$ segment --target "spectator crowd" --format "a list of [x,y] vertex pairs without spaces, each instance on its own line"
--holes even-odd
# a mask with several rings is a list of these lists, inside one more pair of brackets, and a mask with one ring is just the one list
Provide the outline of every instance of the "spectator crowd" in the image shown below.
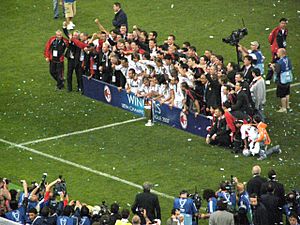
[[[24,190],[20,191],[10,188],[9,179],[0,179],[0,216],[20,224],[33,225],[127,225],[148,225],[152,224],[159,225],[163,224],[172,225],[194,225],[208,223],[212,225],[277,225],[285,223],[289,225],[299,225],[300,215],[300,195],[299,190],[294,190],[286,192],[283,185],[278,181],[276,172],[272,168],[268,173],[268,180],[261,175],[261,167],[257,165],[252,168],[252,173],[253,177],[246,182],[241,182],[235,177],[231,177],[231,180],[221,182],[218,190],[206,189],[203,190],[203,199],[196,193],[190,193],[183,189],[174,201],[170,217],[164,222],[161,217],[161,210],[158,196],[151,192],[152,185],[146,181],[143,185],[143,192],[137,194],[130,209],[126,208],[121,209],[118,203],[114,202],[109,207],[104,200],[101,204],[93,206],[83,203],[78,200],[72,200],[68,191],[66,182],[61,176],[57,179],[50,183],[47,182],[47,174],[43,175],[41,182],[37,183],[33,181],[29,186],[25,180],[20,180]],[[204,209],[204,199],[208,206]]]

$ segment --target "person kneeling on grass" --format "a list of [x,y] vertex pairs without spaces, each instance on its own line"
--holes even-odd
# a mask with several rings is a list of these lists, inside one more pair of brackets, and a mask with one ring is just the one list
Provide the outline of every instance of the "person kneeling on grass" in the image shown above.
[[249,143],[249,149],[247,149],[243,150],[243,155],[248,157],[251,153],[253,156],[257,154],[260,156],[257,160],[263,160],[267,158],[267,156],[268,156],[274,153],[281,153],[281,150],[279,145],[277,145],[269,149],[267,149],[268,145],[272,144],[271,143],[271,140],[266,129],[267,128],[267,124],[263,123],[260,117],[261,116],[255,115],[253,118],[254,125],[257,128],[253,135],[254,137],[251,138],[251,140],[254,140]]

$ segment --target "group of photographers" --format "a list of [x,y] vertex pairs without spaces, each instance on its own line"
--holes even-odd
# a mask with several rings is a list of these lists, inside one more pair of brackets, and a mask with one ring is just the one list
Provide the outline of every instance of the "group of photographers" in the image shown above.
[[[174,199],[173,208],[171,212],[171,217],[166,221],[167,225],[196,225],[208,220],[210,225],[278,225],[283,223],[285,216],[287,225],[299,225],[300,219],[300,195],[299,191],[295,190],[285,193],[284,186],[276,180],[276,173],[272,168],[268,173],[268,179],[261,176],[261,169],[257,164],[252,170],[253,177],[246,183],[242,183],[236,178],[232,176],[230,180],[221,182],[219,190],[205,189],[203,192],[203,199],[207,201],[207,207],[205,212],[201,206],[203,201],[196,190],[192,195],[185,190],[181,191],[179,197]],[[9,188],[9,179],[0,179],[0,216],[20,224],[33,225],[147,225],[161,225],[161,211],[158,196],[150,191],[152,186],[149,182],[144,183],[142,193],[137,194],[131,210],[134,215],[130,221],[130,210],[125,208],[120,210],[118,203],[113,203],[110,208],[103,200],[102,204],[93,207],[76,200],[71,200],[68,195],[66,183],[61,176],[57,179],[50,183],[45,182],[47,174],[44,174],[42,180],[39,184],[33,181],[29,186],[25,180],[21,180],[23,191],[18,191]]]

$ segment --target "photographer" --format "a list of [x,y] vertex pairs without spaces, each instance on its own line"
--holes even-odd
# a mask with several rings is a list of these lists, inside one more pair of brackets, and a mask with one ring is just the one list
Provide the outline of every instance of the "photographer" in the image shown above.
[[252,56],[253,60],[253,64],[254,68],[258,68],[259,69],[261,74],[263,75],[264,73],[264,60],[265,58],[260,50],[260,46],[258,42],[256,41],[254,41],[250,43],[250,49],[245,48],[245,47],[240,44],[239,43],[239,48],[238,48],[241,53],[242,51],[243,56],[249,55]]
[[290,98],[290,85],[293,80],[293,78],[292,69],[293,69],[291,61],[287,54],[286,50],[284,48],[280,48],[277,52],[279,59],[276,64],[271,64],[271,68],[273,69],[276,74],[276,81],[277,87],[276,92],[276,96],[281,99],[281,108],[276,112],[284,113],[291,112],[290,103],[289,104]]
[[115,224],[116,225],[133,225],[129,222],[130,212],[128,209],[123,209],[121,212],[121,216],[122,218],[117,220]]
[[174,207],[171,211],[171,217],[167,220],[166,224],[169,225],[178,225],[180,213],[180,210],[175,208]]
[[176,198],[174,201],[173,208],[176,208],[180,210],[180,212],[184,217],[184,225],[192,225],[192,219],[194,215],[197,216],[198,212],[198,211],[193,200],[194,199],[188,198],[188,193],[186,190],[182,190],[180,193],[179,198]]
[[294,190],[286,194],[286,203],[283,207],[283,211],[286,216],[286,224],[289,224],[289,221],[292,215],[295,215],[299,217],[296,219],[300,220],[300,194],[298,191]]
[[256,225],[266,225],[268,224],[267,211],[264,205],[261,203],[259,198],[257,194],[254,193],[250,195],[250,200],[251,208],[253,216],[253,224]]
[[11,199],[10,203],[9,201],[9,206],[11,210],[10,212],[5,213],[5,218],[7,218],[7,219],[18,223],[25,224],[26,216],[26,212],[28,201],[28,193],[27,184],[25,180],[21,180],[22,186],[23,186],[24,196],[24,201],[23,199],[22,204],[19,208],[17,199]]
[[206,214],[201,214],[200,217],[201,219],[205,219],[209,218],[211,214],[217,210],[217,201],[214,190],[209,189],[205,189],[203,192],[203,199],[205,199],[206,200],[208,204],[207,205]]
[[238,209],[239,220],[240,222],[245,221],[244,223],[239,223],[242,224],[252,224],[253,222],[249,196],[245,189],[245,187],[243,183],[238,183],[237,186]]
[[89,214],[89,209],[86,205],[82,204],[78,201],[76,201],[76,205],[74,200],[72,200],[69,205],[73,206],[73,208],[75,203],[75,211],[73,219],[75,216],[78,220],[80,225],[91,225],[91,222]]
[[111,204],[110,213],[111,211],[111,213],[109,217],[109,225],[115,225],[115,222],[119,219],[121,219],[121,216],[119,212],[119,205],[116,203],[115,203]]
[[6,212],[6,208],[5,203],[6,201],[10,201],[11,199],[11,195],[7,187],[7,184],[5,179],[1,178],[0,179],[0,216],[1,216]]

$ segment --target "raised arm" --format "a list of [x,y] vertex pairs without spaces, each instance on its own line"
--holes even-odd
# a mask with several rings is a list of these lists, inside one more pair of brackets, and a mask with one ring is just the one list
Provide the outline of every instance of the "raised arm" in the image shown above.
[[109,34],[109,33],[103,26],[100,22],[98,18],[94,20],[96,21],[95,22],[98,26],[99,30],[105,32],[108,36]]

